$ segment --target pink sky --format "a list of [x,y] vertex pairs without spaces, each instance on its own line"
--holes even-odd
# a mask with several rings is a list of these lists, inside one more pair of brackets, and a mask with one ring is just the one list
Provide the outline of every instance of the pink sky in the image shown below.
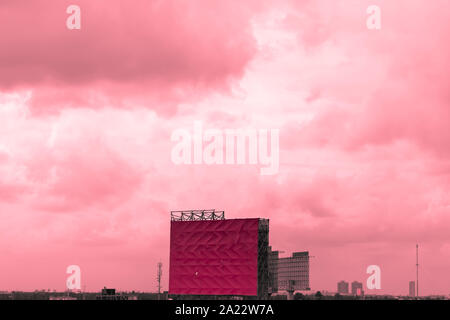
[[[415,244],[420,242],[421,294],[450,294],[450,61],[450,2],[446,0],[249,0],[243,1],[203,0],[134,0],[132,5],[124,1],[60,0],[1,0],[0,13],[0,290],[65,289],[66,267],[73,264],[81,266],[83,286],[92,291],[108,286],[124,290],[156,290],[156,262],[163,261],[164,290],[168,282],[169,234],[169,210],[200,208],[224,210],[228,218],[261,217],[270,218],[270,245],[287,253],[308,250],[313,257],[311,264],[311,289],[334,291],[339,280],[367,282],[366,266],[380,265],[382,290],[367,292],[407,294],[408,282],[415,279]],[[207,128],[280,128],[280,166],[278,175],[261,176],[257,167],[249,165],[174,165],[171,160],[171,133],[178,128],[192,128],[193,121],[202,121]],[[366,29],[366,8],[375,3],[382,9],[382,28],[378,32]],[[74,3],[81,7],[82,30],[66,29],[66,7]]]

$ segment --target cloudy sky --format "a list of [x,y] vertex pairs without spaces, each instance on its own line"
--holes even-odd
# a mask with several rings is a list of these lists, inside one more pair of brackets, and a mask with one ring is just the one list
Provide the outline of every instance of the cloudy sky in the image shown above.
[[[163,261],[163,285],[168,288],[169,210],[200,208],[224,210],[228,218],[269,217],[271,246],[287,253],[308,250],[311,255],[311,287],[315,290],[335,290],[338,280],[367,282],[366,266],[380,265],[382,290],[369,292],[407,293],[409,281],[415,278],[415,243],[420,243],[421,294],[450,294],[450,59],[450,2],[446,0],[251,0],[239,1],[207,0],[144,0],[125,1],[59,0],[0,0],[0,290],[65,289],[66,267],[75,264],[81,266],[83,287],[95,292],[104,286],[130,290],[156,291],[156,263]],[[280,167],[277,175],[263,176],[255,165],[175,165],[171,159],[171,133],[178,128],[192,129],[194,121],[201,121],[205,128],[275,128],[280,130]],[[382,9],[382,30],[368,30],[366,8],[375,3]],[[81,7],[81,30],[66,29],[67,7],[73,3]]]

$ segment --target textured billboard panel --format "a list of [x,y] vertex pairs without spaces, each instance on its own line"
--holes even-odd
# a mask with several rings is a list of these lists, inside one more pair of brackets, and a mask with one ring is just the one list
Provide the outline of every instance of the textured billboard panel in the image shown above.
[[232,219],[228,220],[202,221],[171,221],[170,265],[169,294],[195,295],[245,295],[256,296],[258,287],[258,225],[259,219]]

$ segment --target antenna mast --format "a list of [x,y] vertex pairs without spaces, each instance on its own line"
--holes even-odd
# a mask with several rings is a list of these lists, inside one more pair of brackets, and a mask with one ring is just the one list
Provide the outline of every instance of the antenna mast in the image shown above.
[[161,294],[161,287],[162,271],[162,263],[160,262],[159,261],[158,266],[157,278],[158,286],[158,294]]
[[418,249],[419,247],[417,243],[416,246],[416,295],[418,298],[419,294],[419,271],[418,254]]

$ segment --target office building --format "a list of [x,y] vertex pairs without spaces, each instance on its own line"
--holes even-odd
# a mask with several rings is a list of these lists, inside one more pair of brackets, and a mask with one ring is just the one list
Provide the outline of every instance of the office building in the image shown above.
[[295,291],[310,290],[309,281],[309,251],[293,253],[291,257],[281,258],[279,256],[280,251],[272,251],[269,246],[269,273],[270,277],[269,282],[269,292],[274,293],[280,291]]
[[340,294],[349,294],[349,283],[345,281],[339,281],[337,285],[337,292]]
[[357,281],[353,281],[351,285],[351,291],[352,295],[362,295],[364,294],[363,287],[362,283]]

